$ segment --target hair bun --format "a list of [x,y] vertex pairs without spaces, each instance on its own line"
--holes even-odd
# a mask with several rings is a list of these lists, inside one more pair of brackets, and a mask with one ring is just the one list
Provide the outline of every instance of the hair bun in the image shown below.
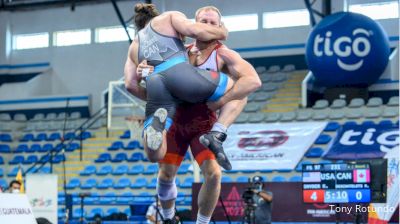
[[155,6],[152,4],[139,3],[135,5],[134,11],[137,13],[144,13],[148,14],[155,10]]

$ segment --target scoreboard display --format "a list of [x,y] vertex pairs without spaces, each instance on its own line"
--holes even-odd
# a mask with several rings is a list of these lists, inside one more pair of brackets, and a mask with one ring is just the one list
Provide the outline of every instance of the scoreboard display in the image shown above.
[[368,203],[371,201],[370,166],[367,162],[362,164],[313,164],[303,165],[302,169],[303,195],[303,199],[305,203]]

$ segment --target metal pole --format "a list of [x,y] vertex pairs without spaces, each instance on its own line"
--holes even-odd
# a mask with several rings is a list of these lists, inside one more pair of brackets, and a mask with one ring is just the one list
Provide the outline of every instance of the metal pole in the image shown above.
[[314,15],[312,7],[310,0],[304,0],[306,7],[309,12],[310,20],[312,26],[314,27],[316,25],[316,21]]
[[129,41],[129,43],[132,43],[132,40],[127,29],[127,27],[124,21],[123,17],[115,0],[111,0],[111,2],[113,5],[115,11],[122,26],[123,26],[126,33],[128,37]]
[[325,16],[330,15],[332,13],[331,0],[323,0],[322,3],[322,12],[324,15]]

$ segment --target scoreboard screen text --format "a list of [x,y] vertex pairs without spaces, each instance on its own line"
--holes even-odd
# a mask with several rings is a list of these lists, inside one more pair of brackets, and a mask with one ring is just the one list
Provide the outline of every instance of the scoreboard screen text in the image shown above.
[[302,181],[303,183],[303,199],[305,203],[367,203],[371,201],[370,177],[370,165],[366,163],[364,164],[313,164],[303,165]]

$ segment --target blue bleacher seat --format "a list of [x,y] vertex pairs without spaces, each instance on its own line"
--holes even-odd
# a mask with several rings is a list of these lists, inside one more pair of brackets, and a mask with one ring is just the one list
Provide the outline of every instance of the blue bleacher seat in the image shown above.
[[71,179],[70,179],[66,186],[67,189],[74,189],[79,187],[80,185],[80,179],[78,178],[73,178]]
[[95,160],[95,163],[103,163],[107,161],[111,160],[111,155],[108,153],[103,153],[99,155],[98,159]]
[[326,126],[324,130],[324,131],[329,132],[337,131],[340,127],[340,124],[337,122],[329,122]]
[[187,152],[184,157],[184,160],[186,160],[190,161],[191,159],[190,153],[188,152]]
[[33,144],[24,152],[29,153],[34,153],[39,151],[40,149],[41,151],[41,145],[39,144]]
[[112,143],[110,147],[106,148],[110,151],[116,151],[123,148],[124,146],[122,141],[116,141]]
[[11,151],[11,149],[9,145],[1,144],[0,145],[0,153],[10,153]]
[[282,173],[288,173],[292,171],[291,169],[280,169],[278,170],[277,171],[277,172]]
[[5,142],[12,142],[12,138],[10,134],[4,133],[5,134],[0,134],[0,141]]
[[59,152],[64,148],[65,150],[66,144],[59,142],[61,143],[56,144],[53,148],[53,151],[58,152]]
[[183,188],[191,188],[194,181],[194,178],[192,177],[188,177],[184,179],[183,183],[181,183],[180,187]]
[[302,177],[300,176],[292,176],[289,180],[289,182],[302,182]]
[[43,167],[39,169],[38,173],[50,174],[50,167]]
[[4,176],[4,172],[2,168],[0,168],[0,177],[3,177]]
[[77,208],[73,210],[73,218],[76,219],[80,218],[82,214],[83,213],[85,213],[80,209],[82,208]]
[[117,204],[125,204],[123,205],[130,204],[133,200],[133,196],[132,192],[126,192],[122,194],[117,197]]
[[15,177],[17,174],[19,170],[19,167],[15,167],[6,175],[9,177]]
[[137,178],[135,182],[131,184],[131,188],[137,189],[139,188],[143,188],[147,186],[147,180],[144,178]]
[[122,178],[120,179],[119,179],[117,183],[115,183],[113,187],[115,188],[113,189],[120,189],[129,188],[131,184],[131,183],[130,179],[126,178]]
[[191,205],[192,203],[192,197],[190,196],[186,196],[184,199],[184,204],[187,205]]
[[97,180],[93,178],[90,178],[86,180],[80,187],[82,189],[91,189],[95,187],[96,187],[97,183]]
[[131,141],[123,148],[126,150],[130,150],[139,149],[141,146],[139,141],[135,140]]
[[332,138],[331,136],[325,134],[321,134],[316,140],[314,144],[326,144],[330,142]]
[[393,125],[394,123],[390,120],[381,120],[379,123],[380,126]]
[[364,120],[361,124],[361,125],[366,126],[371,126],[375,125],[375,122],[371,120]]
[[51,143],[47,143],[43,145],[38,151],[39,152],[49,152],[53,150],[53,145]]
[[65,212],[63,208],[58,208],[57,215],[58,219],[63,219],[65,216]]
[[0,179],[0,186],[3,190],[7,189],[8,185],[6,180],[4,179]]
[[22,153],[29,149],[29,146],[26,144],[19,144],[15,150],[14,152],[17,153]]
[[47,139],[47,134],[45,133],[40,133],[32,140],[35,141],[46,141]]
[[105,178],[107,179],[103,179],[100,184],[97,185],[97,189],[104,189],[111,188],[113,185],[113,179],[109,178]]
[[69,132],[64,135],[64,139],[67,140],[75,139],[76,137],[75,133],[73,132]]
[[80,145],[78,143],[72,142],[74,143],[67,144],[65,148],[65,151],[69,152],[73,152],[75,150],[80,148]]
[[131,135],[130,136],[130,131],[128,130],[126,130],[123,135],[120,136],[121,139],[129,139]]
[[190,164],[181,164],[181,165],[178,169],[177,173],[180,174],[185,174],[189,172],[189,170]]
[[243,183],[248,183],[249,177],[247,176],[239,176],[238,178],[237,176],[236,182]]
[[81,137],[83,141],[84,140],[85,140],[92,137],[92,136],[91,132],[87,131],[84,131],[84,132],[80,134],[75,137],[76,140],[80,140]]
[[60,154],[53,157],[53,163],[59,163],[63,161],[65,161],[65,155]]
[[128,175],[136,175],[140,174],[144,172],[144,166],[142,164],[138,164],[138,165],[131,166],[133,167],[128,171]]
[[61,139],[61,137],[60,133],[54,132],[56,133],[51,133],[47,140],[49,141],[53,141]]
[[318,147],[312,147],[314,148],[310,148],[305,155],[305,157],[310,158],[320,158],[324,152],[324,150],[322,148]]
[[102,208],[93,208],[88,215],[87,218],[92,219],[97,215],[102,216],[104,215],[103,212]]
[[96,166],[92,165],[88,165],[90,166],[86,166],[84,170],[81,172],[80,173],[81,176],[89,176],[96,173]]
[[233,182],[232,178],[229,176],[222,176],[221,181],[221,183],[228,183]]
[[24,164],[32,164],[38,161],[38,159],[37,155],[29,155],[23,163]]
[[116,200],[116,194],[113,192],[109,192],[105,194],[101,196],[100,196],[99,200],[100,204],[113,204]]
[[178,192],[177,198],[176,199],[176,203],[178,203],[178,204],[184,201],[185,193],[183,192]]
[[115,213],[119,213],[119,212],[118,208],[108,208],[106,212],[105,211],[105,216],[109,216]]
[[40,160],[42,162],[48,162],[50,159],[50,155],[45,155],[41,157]]
[[112,173],[112,175],[120,175],[127,174],[129,170],[129,167],[127,165],[123,164],[124,165],[119,165]]
[[312,162],[304,160],[305,161],[302,161],[297,165],[295,169],[297,173],[298,172],[302,172],[302,166],[305,165],[312,164]]
[[180,187],[180,179],[179,178],[175,178],[175,183],[177,187]]
[[275,176],[272,178],[272,182],[285,182],[286,180],[287,179],[283,176]]
[[32,133],[28,133],[24,135],[23,138],[20,139],[21,142],[26,142],[35,140],[34,139],[34,135]]
[[151,164],[149,165],[148,165],[144,172],[143,173],[143,174],[148,175],[150,175],[158,173],[158,164]]
[[157,185],[157,178],[152,178],[150,182],[147,184],[146,188],[153,189],[155,189]]
[[353,121],[347,121],[342,125],[344,126],[348,126],[349,125],[354,126],[352,125],[357,125],[357,122]]
[[106,175],[111,174],[111,173],[113,170],[112,166],[110,165],[106,165],[102,166],[99,170],[97,170],[96,174],[100,176],[102,176]]
[[134,152],[136,153],[132,153],[131,157],[130,157],[126,160],[129,162],[135,162],[142,161],[144,159],[144,155],[140,152]]
[[0,165],[4,164],[4,160],[2,156],[0,156]]
[[116,154],[114,158],[111,159],[111,162],[116,163],[123,162],[127,160],[127,154],[123,152]]
[[90,192],[90,196],[84,198],[84,204],[87,205],[93,205],[98,203],[99,201],[99,193],[95,192],[91,193]]
[[239,170],[243,173],[251,173],[249,174],[254,173],[257,171],[253,170]]
[[10,165],[22,164],[24,161],[24,156],[16,155],[18,156],[16,156],[10,161],[9,162]]
[[153,196],[148,192],[143,192],[138,195],[134,197],[134,203],[146,203],[151,204],[153,200]]

